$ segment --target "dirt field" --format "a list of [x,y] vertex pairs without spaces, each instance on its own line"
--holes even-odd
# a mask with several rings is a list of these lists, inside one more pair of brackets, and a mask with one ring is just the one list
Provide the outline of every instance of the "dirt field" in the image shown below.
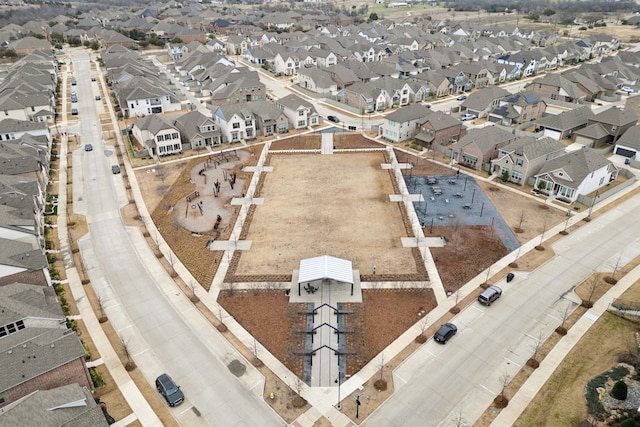
[[387,161],[383,152],[370,153],[339,153],[328,156],[308,154],[271,155],[268,162],[275,169],[265,176],[258,197],[264,197],[264,204],[256,207],[245,238],[252,241],[251,251],[242,252],[237,268],[242,274],[255,275],[288,274],[299,267],[300,260],[326,254],[351,260],[354,268],[368,274],[376,266],[379,275],[392,275],[418,273],[410,248],[402,248],[401,238],[408,235],[398,204],[389,202],[389,194],[396,193],[389,171],[381,169],[380,164]]

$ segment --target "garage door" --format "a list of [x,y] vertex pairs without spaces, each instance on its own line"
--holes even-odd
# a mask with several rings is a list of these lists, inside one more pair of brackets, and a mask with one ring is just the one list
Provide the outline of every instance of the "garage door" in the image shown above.
[[626,157],[634,157],[636,153],[635,151],[630,150],[619,147],[616,150],[615,154],[617,154]]

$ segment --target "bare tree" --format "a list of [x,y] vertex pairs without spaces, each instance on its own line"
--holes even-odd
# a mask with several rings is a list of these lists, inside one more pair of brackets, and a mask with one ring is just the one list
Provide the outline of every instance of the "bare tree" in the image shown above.
[[219,303],[217,307],[218,309],[218,319],[220,323],[216,328],[221,332],[225,332],[227,329],[226,325],[225,325],[223,320],[224,316],[224,312],[223,308]]
[[167,259],[169,263],[171,268],[170,272],[170,276],[175,279],[178,275],[174,268],[176,261],[177,263],[177,258],[173,251],[169,249],[168,257]]
[[591,308],[593,305],[593,299],[601,285],[599,278],[596,273],[592,273],[589,279],[585,282],[585,287],[587,294],[587,300],[583,301],[582,305],[587,308]]
[[127,371],[131,371],[136,368],[136,364],[135,363],[132,359],[131,357],[131,353],[129,344],[129,340],[125,339],[124,336],[120,335],[119,337],[122,345],[124,355],[126,359],[125,368]]
[[523,209],[519,218],[519,222],[517,228],[516,227],[516,232],[522,232],[522,226],[525,216],[525,212]]
[[500,382],[501,390],[498,396],[494,400],[494,404],[499,408],[503,408],[508,405],[509,401],[505,394],[506,388],[512,378],[512,376],[506,372],[500,376],[499,380]]
[[381,353],[380,358],[378,365],[380,375],[379,380],[375,382],[380,385],[379,389],[383,389],[380,387],[384,387],[385,390],[386,388],[386,380],[384,380],[385,357],[384,353]]
[[455,427],[468,427],[467,421],[463,418],[462,411],[463,410],[459,409],[458,410],[453,421]]
[[621,251],[618,257],[615,265],[611,275],[604,278],[605,282],[606,282],[613,285],[617,283],[616,275],[620,268],[620,264],[622,259],[622,256],[623,252]]
[[103,298],[101,294],[97,294],[96,296],[96,300],[100,314],[100,316],[98,319],[99,323],[104,323],[108,320],[104,310],[104,302]]
[[566,321],[571,313],[573,308],[573,304],[568,300],[567,303],[562,307],[558,309],[558,313],[560,317],[561,321],[560,326],[556,328],[556,332],[557,332],[561,335],[566,335],[567,331],[565,327]]
[[541,329],[536,337],[531,337],[534,341],[533,349],[533,353],[531,357],[527,362],[527,365],[535,369],[535,368],[539,367],[539,362],[537,359],[538,354],[541,346],[544,341],[544,334]]
[[198,296],[196,294],[196,289],[198,285],[198,283],[194,278],[190,278],[190,279],[187,285],[190,290],[190,294],[189,299],[190,297],[191,302],[198,302],[199,300]]
[[544,237],[546,230],[546,219],[543,224],[542,232],[541,232],[539,244],[535,247],[535,249],[540,250],[544,250],[544,246],[542,246],[543,240],[544,242]]
[[460,301],[462,298],[460,291],[460,289],[459,289],[455,291],[454,296],[455,304],[449,311],[454,314],[455,314],[459,313],[461,309],[460,308],[458,305]]

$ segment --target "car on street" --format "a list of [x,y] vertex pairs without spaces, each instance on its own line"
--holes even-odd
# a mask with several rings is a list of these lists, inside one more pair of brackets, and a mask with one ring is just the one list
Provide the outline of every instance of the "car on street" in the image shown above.
[[87,151],[92,151],[93,147],[92,149],[92,144],[85,144],[84,150]]
[[120,172],[120,167],[117,165],[112,165],[112,173],[115,174],[119,174]]
[[72,108],[71,110],[71,114],[74,115],[78,115],[78,109],[76,108]]
[[77,82],[76,78],[72,78],[71,83],[71,85],[75,86],[77,83]]
[[502,289],[497,286],[493,285],[483,291],[478,297],[479,302],[484,305],[489,306],[500,297],[502,293]]
[[622,91],[626,92],[627,94],[632,93],[635,91],[631,88],[627,86],[623,86],[619,89]]
[[91,77],[91,81],[94,82],[96,81],[96,77]]
[[78,101],[77,97],[73,96],[75,97],[71,97],[71,102],[73,103],[77,103]]
[[95,98],[95,100],[101,100],[101,96],[100,95],[96,95]]
[[162,395],[169,405],[169,406],[173,407],[181,404],[184,400],[184,395],[180,388],[173,380],[168,374],[164,373],[157,377],[155,382],[157,391]]
[[440,327],[434,336],[435,341],[440,342],[438,343],[444,344],[452,337],[457,333],[457,327],[452,323],[446,323]]
[[463,101],[467,99],[467,96],[465,95],[461,95],[456,98],[459,101]]
[[333,115],[330,115],[326,117],[328,120],[335,123],[339,123],[340,121],[337,116]]
[[460,120],[464,121],[473,120],[477,118],[478,117],[474,114],[469,113],[465,113],[460,116]]

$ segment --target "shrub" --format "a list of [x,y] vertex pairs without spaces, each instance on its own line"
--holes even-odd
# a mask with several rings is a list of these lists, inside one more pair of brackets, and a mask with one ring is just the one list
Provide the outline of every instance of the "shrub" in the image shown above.
[[611,396],[618,400],[626,400],[627,396],[627,393],[628,389],[626,384],[624,381],[618,380],[614,385],[611,391]]
[[636,421],[632,418],[628,418],[620,423],[619,426],[620,427],[637,427],[638,425]]
[[587,384],[584,393],[589,413],[595,417],[603,419],[606,413],[606,412],[600,401],[597,388],[604,386],[608,379],[619,380],[630,373],[628,369],[620,366],[610,370],[591,379]]
[[105,386],[105,382],[101,374],[97,369],[98,368],[89,368],[90,375],[95,388],[100,388]]

